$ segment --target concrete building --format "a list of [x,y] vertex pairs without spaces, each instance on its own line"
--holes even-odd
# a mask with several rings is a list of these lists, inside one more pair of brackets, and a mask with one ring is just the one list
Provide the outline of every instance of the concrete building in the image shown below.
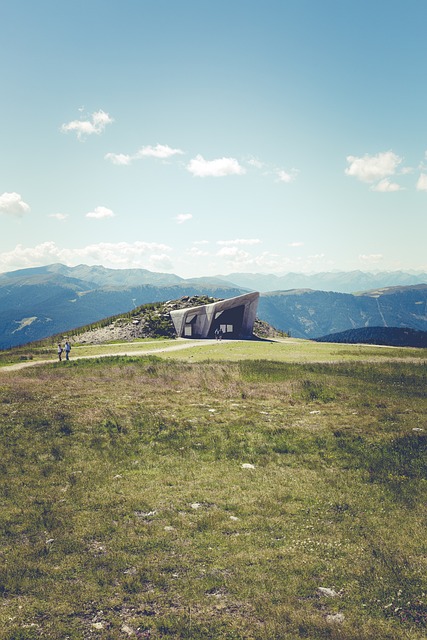
[[216,328],[221,328],[224,338],[247,338],[252,336],[259,298],[259,292],[254,292],[205,305],[171,311],[170,314],[178,337],[197,338],[214,338]]

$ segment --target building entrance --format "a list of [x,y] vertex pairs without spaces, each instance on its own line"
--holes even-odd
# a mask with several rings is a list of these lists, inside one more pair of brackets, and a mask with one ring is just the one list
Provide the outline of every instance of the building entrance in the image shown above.
[[240,337],[242,332],[244,309],[245,309],[244,304],[240,306],[225,310],[217,313],[213,322],[209,333],[209,337],[213,338],[215,334],[215,329],[220,328],[221,329],[223,338],[236,339]]

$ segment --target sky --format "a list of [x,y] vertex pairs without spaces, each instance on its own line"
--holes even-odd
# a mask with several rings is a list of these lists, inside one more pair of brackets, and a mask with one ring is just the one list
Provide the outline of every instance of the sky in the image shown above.
[[427,270],[427,2],[423,0],[25,0],[0,0],[2,39],[0,63],[0,273],[55,263],[101,265],[111,268],[142,268],[189,278],[237,272],[284,274],[289,272]]

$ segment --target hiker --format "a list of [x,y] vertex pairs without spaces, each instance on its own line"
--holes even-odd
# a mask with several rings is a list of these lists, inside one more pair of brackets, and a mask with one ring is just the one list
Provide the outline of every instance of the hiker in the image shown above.
[[69,354],[71,350],[71,346],[69,342],[67,341],[66,340],[65,347],[66,360],[69,360]]
[[57,354],[58,352],[58,358],[60,362],[62,361],[62,357],[63,349],[60,343],[58,343]]

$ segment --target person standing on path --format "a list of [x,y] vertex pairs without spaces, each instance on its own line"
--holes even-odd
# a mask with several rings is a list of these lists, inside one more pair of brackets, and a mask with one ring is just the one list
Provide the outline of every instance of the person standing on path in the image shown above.
[[60,362],[62,361],[62,357],[63,349],[60,343],[58,343],[57,354],[58,352],[58,358]]
[[66,340],[65,347],[66,360],[69,360],[69,354],[71,350],[71,346],[69,342],[67,341]]

